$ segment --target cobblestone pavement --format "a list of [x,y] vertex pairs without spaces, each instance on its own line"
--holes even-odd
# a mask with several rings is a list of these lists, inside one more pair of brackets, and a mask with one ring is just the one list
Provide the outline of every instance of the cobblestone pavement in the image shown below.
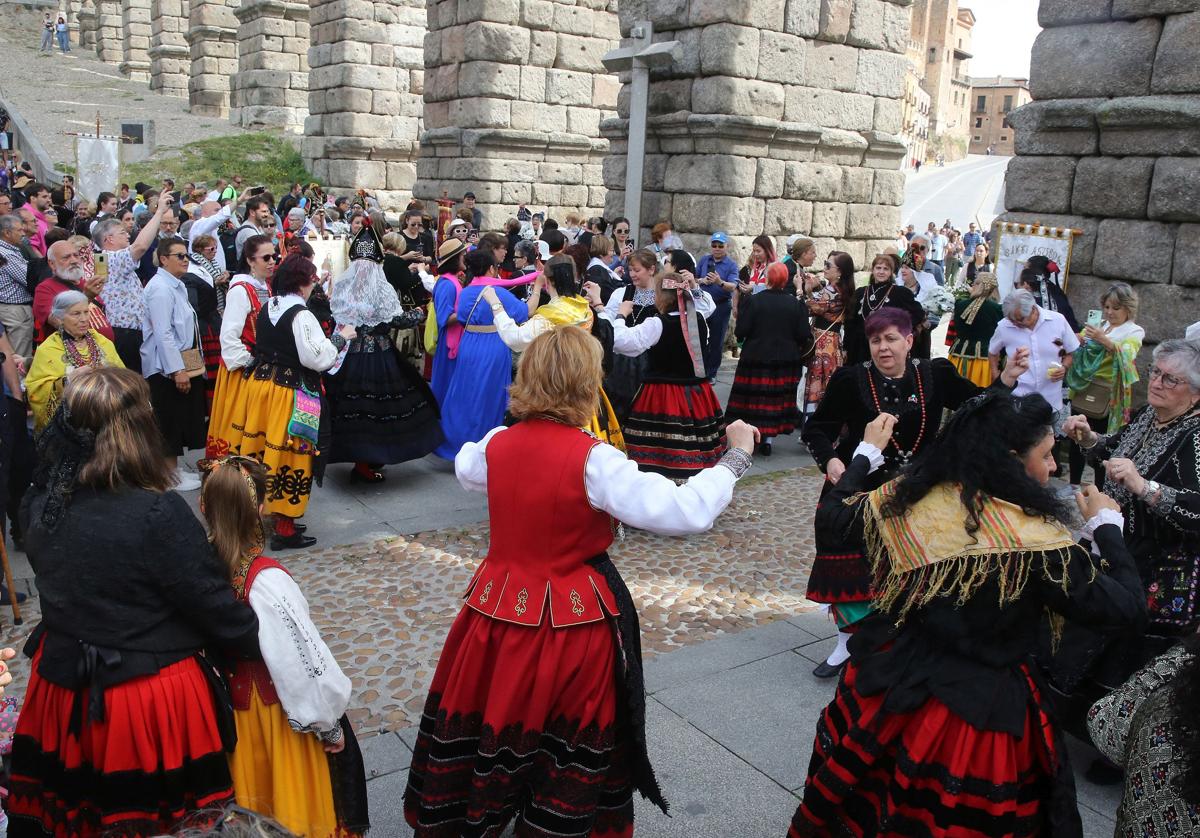
[[32,127],[52,160],[74,166],[73,138],[64,132],[94,131],[96,114],[99,110],[104,132],[114,132],[120,119],[154,119],[157,147],[180,147],[197,138],[242,132],[224,119],[190,115],[185,99],[164,96],[150,91],[147,82],[132,81],[121,76],[116,66],[99,61],[94,54],[72,44],[72,52],[64,56],[56,50],[49,54],[38,52],[41,11],[20,10],[14,5],[5,5],[6,26],[0,28],[0,91]]
[[[417,725],[428,685],[449,626],[462,605],[460,597],[488,543],[486,523],[285,556],[284,560],[309,600],[314,620],[356,688],[349,713],[361,737]],[[667,538],[629,529],[611,552],[640,608],[644,651],[649,656],[815,608],[803,596],[813,554],[811,517],[822,481],[814,467],[747,477],[737,487],[734,500],[709,533],[681,538]],[[37,600],[30,599],[24,627],[13,627],[6,611],[0,639],[6,646],[21,643],[38,620]],[[27,675],[27,659],[18,658],[10,693],[21,694]]]

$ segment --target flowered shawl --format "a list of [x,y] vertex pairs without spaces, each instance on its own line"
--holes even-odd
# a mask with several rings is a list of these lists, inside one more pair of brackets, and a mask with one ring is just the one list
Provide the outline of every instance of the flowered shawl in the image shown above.
[[[34,418],[34,433],[39,435],[54,415],[59,405],[68,372],[74,368],[67,357],[61,331],[55,331],[36,350],[31,367],[25,381],[28,399]],[[100,366],[124,367],[113,344],[106,338],[93,330],[92,334],[102,355]],[[86,355],[86,346],[82,340],[76,343],[80,353]]]
[[1115,433],[1128,424],[1132,411],[1132,387],[1140,379],[1134,362],[1142,344],[1143,332],[1132,332],[1121,338],[1113,338],[1116,350],[1110,353],[1098,341],[1083,339],[1080,349],[1075,353],[1072,365],[1068,371],[1065,383],[1074,399],[1099,373],[1103,378],[1110,369],[1112,384],[1106,434]]

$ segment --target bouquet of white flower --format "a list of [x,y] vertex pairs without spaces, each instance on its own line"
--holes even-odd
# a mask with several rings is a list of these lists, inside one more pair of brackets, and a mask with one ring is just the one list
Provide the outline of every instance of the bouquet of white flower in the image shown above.
[[952,291],[944,286],[938,286],[930,290],[923,303],[924,307],[929,314],[938,316],[953,312],[955,303],[955,297]]

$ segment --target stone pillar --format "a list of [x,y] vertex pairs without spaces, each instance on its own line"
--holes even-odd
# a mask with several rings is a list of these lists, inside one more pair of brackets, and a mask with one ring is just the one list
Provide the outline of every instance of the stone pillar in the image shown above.
[[[906,149],[900,137],[906,48],[909,29],[908,0],[692,0],[691,4],[653,0],[620,0],[620,24],[625,34],[636,20],[652,21],[656,39],[681,41],[683,59],[669,67],[652,71],[640,243],[649,241],[648,227],[669,219],[689,250],[703,253],[714,230],[729,233],[738,260],[748,256],[751,237],[764,233],[775,238],[781,251],[786,236],[798,232],[816,238],[819,253],[835,248],[848,252],[859,267],[895,240],[906,181],[898,169]],[[607,218],[622,214],[629,91],[622,89],[618,116],[600,126],[612,151],[604,163]]]
[[372,192],[387,210],[402,209],[409,199],[415,178],[422,109],[426,0],[375,0],[371,5],[373,20],[363,20],[364,5],[358,0],[313,0],[311,9],[312,43],[309,52],[309,111],[302,151],[308,170],[335,195],[362,187]]
[[123,26],[121,0],[95,0],[97,12],[97,21],[95,29],[95,48],[99,60],[118,66],[124,59],[124,40],[122,34]]
[[308,81],[309,9],[307,3],[285,2],[281,0],[245,0],[235,12],[238,22],[238,71],[231,81],[229,121],[245,128],[270,128],[301,132],[308,113]]
[[[1141,299],[1137,322],[1146,328],[1149,343],[1183,335],[1185,327],[1200,317],[1200,207],[1195,198],[1200,185],[1200,11],[1181,11],[1195,4],[1168,4],[1121,0],[1100,4],[1080,4],[1063,0],[1041,0],[1039,20],[1044,29],[1034,44],[1030,81],[1033,102],[1011,113],[1017,156],[1008,164],[1005,214],[998,220],[1083,230],[1075,237],[1067,291],[1078,315],[1100,307],[1099,295],[1114,281],[1132,282]],[[1149,352],[1142,352],[1138,365],[1149,365]]]
[[95,0],[82,0],[77,15],[77,43],[81,49],[95,49],[98,20],[97,8]]
[[150,62],[150,86],[153,91],[176,98],[187,98],[190,63],[190,54],[185,35],[188,23],[188,0],[151,0],[151,44],[148,54]]
[[238,70],[238,23],[235,13],[239,0],[190,0],[186,39],[188,43],[191,63],[188,84],[189,111],[194,114],[222,118],[228,117],[230,100],[230,80]]
[[487,228],[498,229],[522,202],[559,216],[570,209],[597,214],[605,202],[601,165],[609,145],[600,135],[599,124],[616,109],[618,79],[604,70],[600,58],[615,45],[619,34],[614,1],[601,0],[437,0],[428,4],[424,121],[414,194],[427,201],[446,193],[459,200],[465,191],[475,191]]
[[121,0],[121,15],[122,57],[118,68],[122,74],[133,80],[150,82],[150,63],[148,54],[151,32],[151,0]]
[[81,0],[67,0],[65,12],[68,25],[69,37],[72,44],[81,45],[81,29],[80,12],[82,4]]

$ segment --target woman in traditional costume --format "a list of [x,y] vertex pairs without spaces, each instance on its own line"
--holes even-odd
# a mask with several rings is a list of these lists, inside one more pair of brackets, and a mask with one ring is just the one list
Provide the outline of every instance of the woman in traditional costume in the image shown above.
[[761,434],[760,453],[770,457],[773,437],[791,433],[801,421],[796,398],[805,356],[813,342],[806,307],[796,298],[783,263],[773,263],[767,272],[765,292],[740,296],[736,322],[736,337],[743,343],[726,410],[727,418],[744,420],[758,427]]
[[[626,260],[626,275],[631,282],[617,288],[604,300],[604,289],[601,285],[601,298],[605,303],[605,309],[611,321],[621,320],[631,329],[657,317],[656,296],[656,278],[659,267],[655,253],[647,248],[630,253]],[[610,401],[618,421],[623,424],[627,419],[646,372],[648,360],[644,352],[633,353],[616,351],[606,375],[604,390]]]
[[[494,256],[487,250],[475,250],[465,256],[467,284],[458,299],[457,319],[463,326],[463,335],[457,349],[456,371],[442,402],[442,428],[444,440],[434,452],[440,457],[452,460],[465,443],[478,441],[491,429],[503,421],[508,401],[508,388],[512,380],[512,353],[499,334],[495,316],[505,311],[516,323],[523,323],[529,317],[529,308],[536,302],[521,301],[504,288],[493,288],[486,282],[499,279]],[[538,296],[536,287],[529,300],[536,301]],[[489,293],[496,303],[488,303],[485,293]],[[466,372],[461,376],[457,368]]]
[[302,255],[294,254],[283,260],[272,280],[273,295],[257,314],[252,362],[241,370],[244,420],[231,428],[228,452],[260,460],[268,469],[266,509],[275,519],[270,549],[276,550],[311,546],[317,540],[297,528],[294,520],[303,516],[310,498],[321,408],[320,373],[332,368],[343,356],[349,339],[356,335],[354,326],[344,325],[330,338],[326,338],[317,319],[304,305],[317,281],[316,267]]
[[[482,441],[465,445],[456,459],[456,472],[465,489],[488,493],[492,529],[488,555],[468,587],[465,604],[450,631],[434,675],[415,746],[405,799],[405,816],[419,838],[444,835],[498,835],[514,819],[516,835],[629,836],[633,833],[633,789],[666,810],[647,753],[639,631],[634,603],[607,553],[617,521],[665,535],[704,532],[731,500],[735,481],[749,468],[755,430],[739,422],[727,429],[731,447],[719,463],[678,486],[659,475],[644,473],[625,454],[583,430],[593,414],[602,379],[602,348],[583,328],[567,327],[542,333],[523,354],[509,407],[518,424],[493,429]],[[553,527],[527,527],[529,510],[553,508]]]
[[26,547],[41,598],[42,619],[24,647],[33,663],[13,739],[7,808],[9,836],[142,836],[169,834],[194,813],[232,803],[233,790],[225,752],[233,749],[227,694],[202,652],[219,650],[238,657],[257,657],[258,624],[252,610],[238,601],[212,555],[202,527],[182,497],[169,489],[174,477],[164,460],[147,384],[140,374],[114,366],[83,370],[73,377],[60,407],[39,440],[39,467],[22,509]]
[[[536,281],[527,299],[531,316],[523,325],[505,312],[493,287],[483,288],[482,298],[492,309],[495,315],[495,327],[506,346],[514,352],[524,351],[536,337],[545,332],[570,326],[578,326],[593,334],[601,343],[607,360],[612,358],[610,327],[607,321],[597,322],[588,299],[584,297],[575,260],[566,254],[549,259],[544,265],[545,289],[549,297],[549,302],[534,309],[541,295],[542,285]],[[599,438],[623,450],[625,444],[620,425],[610,401],[601,387],[593,419],[588,429]]]
[[[808,414],[822,399],[829,381],[833,374],[842,364],[843,357],[841,336],[847,309],[854,297],[855,281],[855,265],[850,255],[840,251],[831,251],[824,263],[825,286],[804,298],[809,313],[812,317],[813,348],[805,365],[803,409]],[[810,246],[809,250],[815,253],[815,248]]]
[[246,380],[241,372],[252,363],[258,312],[270,295],[269,285],[279,260],[273,241],[269,236],[256,235],[248,238],[243,245],[241,271],[230,282],[226,295],[220,330],[221,362],[217,373],[207,438],[206,458],[220,458],[231,453],[231,439],[240,435],[235,426],[243,423],[246,406],[244,392]]
[[998,300],[998,281],[994,274],[982,272],[977,274],[970,288],[970,297],[956,301],[950,330],[956,336],[950,349],[949,358],[961,376],[981,387],[989,387],[992,382],[991,368],[988,357],[988,347],[992,336],[1004,316],[1003,310]]
[[384,277],[381,264],[385,254],[374,226],[365,227],[350,244],[350,267],[334,283],[330,302],[332,317],[339,326],[352,326],[356,331],[348,346],[346,357],[337,373],[325,376],[326,390],[332,411],[332,445],[327,462],[352,462],[351,480],[372,483],[383,481],[382,466],[424,457],[443,441],[437,403],[426,381],[399,353],[392,339],[392,331],[412,328],[422,320],[422,312],[415,308],[405,311],[394,289]]
[[[981,393],[981,388],[960,376],[947,359],[911,359],[912,321],[907,311],[885,306],[867,321],[866,331],[872,360],[839,369],[831,380],[824,399],[806,423],[801,438],[827,478],[818,509],[830,502],[831,492],[840,481],[868,424],[883,412],[897,417],[897,424],[883,451],[881,461],[866,480],[866,489],[874,489],[891,479],[934,438],[944,409],[955,410],[968,399]],[[813,671],[821,678],[836,676],[849,655],[847,643],[856,623],[872,612],[873,591],[862,542],[846,542],[840,534],[817,528],[815,540],[816,555],[808,584],[808,599],[829,605],[839,631],[838,645],[828,658]],[[1028,351],[1020,351],[1005,368],[1000,382],[1010,390],[1027,366]]]
[[307,600],[284,566],[262,554],[264,545],[261,512],[267,489],[266,469],[256,461],[240,457],[201,463],[204,474],[200,505],[218,558],[227,571],[238,600],[248,604],[258,618],[258,643],[262,659],[238,661],[226,672],[232,695],[238,743],[228,761],[238,805],[268,815],[295,834],[313,838],[349,838],[367,830],[366,787],[361,754],[345,713],[351,694],[351,681],[341,670],[310,617]]
[[[614,349],[618,355],[624,352],[645,352],[647,370],[623,430],[628,456],[642,468],[680,482],[717,463],[725,451],[724,417],[717,397],[704,371],[704,350],[709,335],[706,320],[693,297],[699,286],[693,274],[670,272],[656,276],[656,316],[631,329],[618,320],[614,330]],[[599,289],[589,283],[588,290],[598,316],[609,317],[603,306]],[[672,251],[671,257],[684,252]]]
[[34,435],[40,434],[49,423],[61,401],[65,384],[79,370],[109,366],[123,367],[113,343],[89,326],[89,300],[82,291],[67,290],[56,295],[47,323],[59,326],[36,350],[25,383],[27,397],[34,419]]
[[[438,253],[438,278],[433,288],[426,330],[426,347],[432,358],[431,389],[439,405],[443,405],[452,380],[462,336],[462,327],[457,318],[457,304],[466,281],[463,259],[467,252],[467,245],[455,237],[450,237],[440,247]],[[435,337],[430,341],[431,331]]]
[[[897,308],[909,313],[914,333],[923,328],[927,318],[926,312],[909,289],[895,281],[900,268],[900,261],[894,254],[877,254],[871,263],[871,274],[868,284],[855,290],[853,302],[847,311],[843,331],[846,366],[858,365],[870,360],[871,354],[865,330],[866,320],[874,313],[885,308]],[[920,242],[911,246],[910,250],[927,246]]]
[[1082,831],[1066,744],[1052,714],[1046,685],[1033,658],[1043,611],[1058,625],[1064,617],[1115,630],[1137,629],[1145,620],[1146,608],[1137,571],[1121,536],[1123,520],[1116,502],[1091,487],[1076,497],[1090,548],[1076,543],[1065,522],[1069,515],[1048,482],[1054,467],[1053,410],[1038,394],[1020,399],[992,391],[962,408],[902,477],[866,494],[867,474],[889,444],[894,418],[884,413],[872,422],[845,475],[816,513],[818,528],[852,531],[851,540],[866,539],[879,612],[865,620],[851,642],[853,656],[819,722],[803,798],[790,826],[789,837],[847,834],[882,836],[992,836],[1080,838]]

